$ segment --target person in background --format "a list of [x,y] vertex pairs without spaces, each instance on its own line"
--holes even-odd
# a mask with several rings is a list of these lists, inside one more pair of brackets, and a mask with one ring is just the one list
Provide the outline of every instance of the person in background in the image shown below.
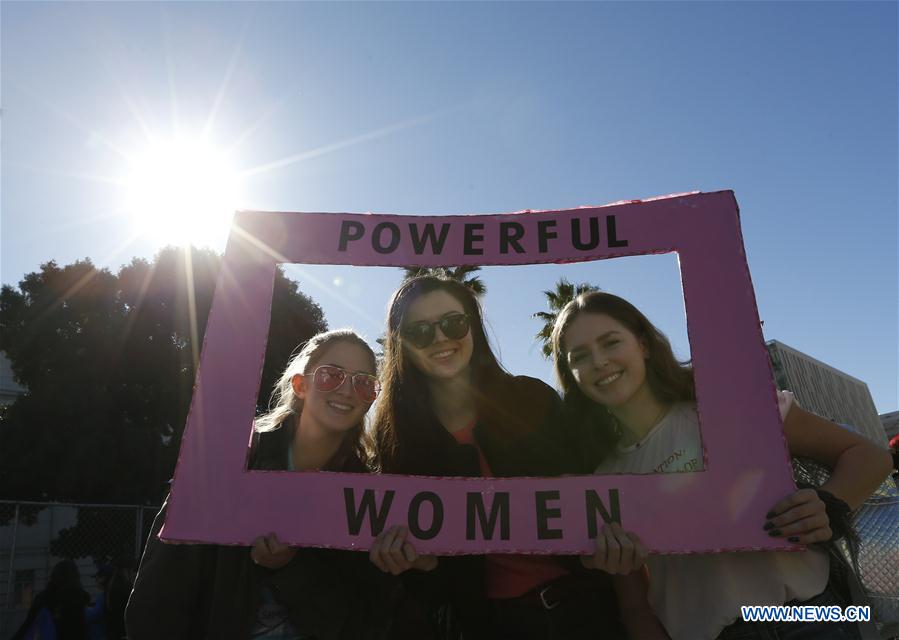
[[94,577],[101,591],[95,602],[86,610],[89,640],[123,640],[125,636],[124,618],[125,608],[134,580],[134,559],[127,554],[121,554],[108,563],[100,563]]
[[35,597],[24,622],[10,640],[87,640],[87,625],[85,617],[85,611],[90,602],[90,598],[82,585],[78,568],[73,560],[62,560],[55,565],[51,571],[47,587]]
[[112,570],[111,574],[108,578],[106,586],[106,628],[108,640],[123,640],[126,636],[124,620],[125,609],[135,578],[135,559],[129,554],[121,554],[113,559],[111,564]]
[[108,588],[109,582],[114,572],[112,565],[105,563],[99,563],[93,578],[100,590],[100,594],[96,598],[88,607],[85,612],[85,617],[87,624],[87,634],[89,640],[107,640],[107,616]]

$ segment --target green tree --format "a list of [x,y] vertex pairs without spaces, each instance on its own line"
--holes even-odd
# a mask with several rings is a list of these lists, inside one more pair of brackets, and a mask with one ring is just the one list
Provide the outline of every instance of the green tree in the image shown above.
[[[173,470],[195,378],[199,354],[221,262],[220,257],[209,250],[165,248],[151,261],[136,259],[115,274],[84,259],[61,268],[52,260],[26,276],[16,288],[5,285],[0,293],[0,348],[7,353],[17,380],[28,390],[0,416],[0,498],[118,503],[159,503]],[[320,308],[279,271],[275,283],[269,337],[258,403],[266,402],[273,384],[296,345],[327,327]]]
[[598,291],[599,287],[586,283],[582,283],[575,285],[569,282],[566,278],[562,277],[557,282],[554,290],[545,290],[549,311],[538,311],[531,316],[543,322],[543,326],[535,337],[541,344],[542,355],[549,360],[552,356],[552,347],[551,340],[553,328],[557,317],[566,304],[581,294],[590,291]]
[[404,267],[404,281],[423,275],[431,275],[449,278],[460,282],[470,288],[477,298],[483,296],[486,292],[486,286],[478,275],[474,275],[482,268],[478,266],[459,266],[457,267]]

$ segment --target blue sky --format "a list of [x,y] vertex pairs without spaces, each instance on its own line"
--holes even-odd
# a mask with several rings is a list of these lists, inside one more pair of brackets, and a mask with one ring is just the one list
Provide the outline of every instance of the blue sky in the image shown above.
[[[8,3],[2,3],[2,283],[12,284],[47,260],[67,263],[84,256],[113,269],[174,239],[173,224],[136,226],[126,178],[148,138],[206,136],[242,175],[238,206],[280,210],[369,211],[408,214],[483,213],[570,207],[694,190],[733,189],[740,204],[746,248],[766,337],[778,339],[867,382],[880,413],[898,408],[897,389],[897,4],[892,2],[538,3]],[[562,274],[632,298],[671,336],[682,356],[688,356],[675,257],[669,256],[590,265],[487,270],[487,311],[508,369],[550,379],[531,338],[538,326],[526,316],[541,305],[540,292]],[[336,325],[353,324],[375,338],[396,271],[291,269]],[[228,224],[221,222],[205,240],[222,250]]]

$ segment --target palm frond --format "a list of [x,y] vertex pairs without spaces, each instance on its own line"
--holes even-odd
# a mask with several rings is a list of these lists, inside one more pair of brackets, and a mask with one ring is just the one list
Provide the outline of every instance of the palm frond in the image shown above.
[[550,359],[552,355],[552,348],[551,341],[553,329],[558,315],[567,304],[581,294],[590,291],[599,290],[599,287],[586,283],[572,284],[566,277],[560,277],[553,290],[547,290],[543,292],[546,297],[549,311],[539,311],[532,314],[533,318],[543,322],[543,326],[534,338],[542,343],[541,352],[546,359]]

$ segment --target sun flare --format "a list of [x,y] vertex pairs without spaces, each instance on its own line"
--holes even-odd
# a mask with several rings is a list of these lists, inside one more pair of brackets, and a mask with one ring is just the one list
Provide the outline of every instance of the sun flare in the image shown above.
[[133,160],[126,183],[127,208],[133,217],[138,233],[149,234],[162,243],[171,244],[222,247],[227,236],[233,212],[238,208],[241,195],[240,175],[231,165],[227,156],[210,145],[202,142],[182,139],[152,144]]

